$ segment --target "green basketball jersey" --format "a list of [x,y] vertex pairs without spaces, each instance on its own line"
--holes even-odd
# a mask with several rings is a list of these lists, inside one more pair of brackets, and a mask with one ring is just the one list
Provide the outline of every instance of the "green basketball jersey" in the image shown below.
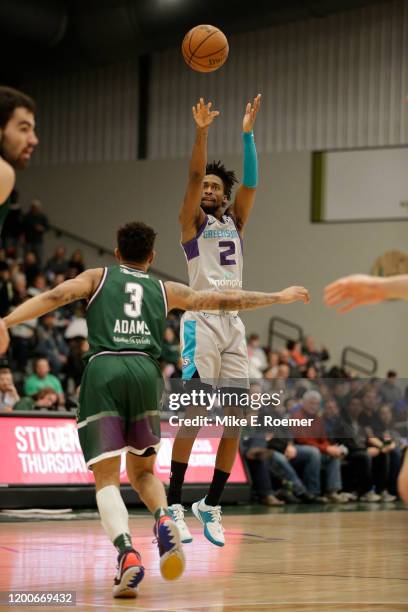
[[86,361],[101,353],[119,353],[128,352],[145,354],[156,360],[160,357],[166,321],[167,309],[167,303],[164,283],[148,274],[126,265],[117,265],[105,269],[99,286],[89,301],[87,310],[88,340],[90,348],[86,356]]
[[5,204],[0,205],[0,235],[1,235],[4,223],[10,209],[10,198],[9,198],[3,203]]

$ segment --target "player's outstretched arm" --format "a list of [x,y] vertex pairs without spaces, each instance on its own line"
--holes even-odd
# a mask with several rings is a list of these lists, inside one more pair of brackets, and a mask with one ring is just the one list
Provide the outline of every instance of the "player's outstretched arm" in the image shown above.
[[19,306],[3,319],[6,326],[8,328],[28,320],[31,320],[71,302],[82,299],[88,299],[95,291],[102,277],[103,269],[99,268],[85,271],[73,279],[65,281],[53,289],[36,296],[30,299]]
[[287,288],[279,292],[273,293],[266,293],[240,290],[236,291],[232,290],[220,292],[216,291],[196,291],[182,284],[172,282],[168,281],[165,285],[168,300],[169,310],[174,308],[191,311],[214,310],[248,310],[260,308],[275,304],[289,304],[293,302],[300,301],[306,303],[310,303],[310,297],[308,291],[303,287],[296,286]]
[[327,306],[332,307],[337,307],[338,313],[344,313],[349,311],[358,306],[373,304],[389,299],[401,299],[408,300],[408,275],[399,275],[384,278],[360,274],[356,274],[338,279],[326,287],[324,291],[324,301]]
[[14,187],[15,181],[15,171],[4,159],[0,157],[0,206],[5,203],[5,202],[10,195]]
[[212,103],[210,102],[206,103],[202,97],[197,104],[191,108],[196,126],[196,136],[190,161],[189,170],[189,177],[186,191],[179,215],[179,220],[182,231],[182,241],[185,242],[194,237],[198,229],[205,219],[205,215],[200,206],[202,194],[202,186],[205,174],[207,161],[207,151],[208,129],[215,117],[219,116],[219,111],[211,111]]
[[261,99],[261,94],[258,94],[254,99],[252,104],[248,101],[243,120],[243,178],[242,183],[238,189],[232,209],[232,213],[236,221],[237,227],[241,233],[248,219],[255,201],[256,190],[258,182],[258,162],[253,130],[257,115],[260,107]]

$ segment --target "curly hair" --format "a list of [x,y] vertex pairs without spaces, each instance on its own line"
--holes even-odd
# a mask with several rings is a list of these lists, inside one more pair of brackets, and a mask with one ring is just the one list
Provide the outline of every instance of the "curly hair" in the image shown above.
[[212,174],[218,176],[222,180],[224,187],[224,192],[228,200],[230,200],[232,190],[234,183],[238,183],[238,180],[234,171],[226,169],[223,163],[219,160],[211,163],[207,164],[206,169],[206,174]]
[[129,222],[118,229],[117,236],[117,247],[122,258],[126,261],[136,263],[144,263],[152,252],[157,234],[152,228],[141,222]]

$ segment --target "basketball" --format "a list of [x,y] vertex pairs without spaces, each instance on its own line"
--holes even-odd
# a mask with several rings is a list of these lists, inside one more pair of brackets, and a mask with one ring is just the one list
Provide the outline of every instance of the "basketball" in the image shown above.
[[182,45],[182,51],[184,59],[188,66],[194,70],[200,72],[212,72],[220,68],[227,60],[229,49],[227,38],[222,31],[215,27],[210,25],[198,25],[190,30],[184,37]]

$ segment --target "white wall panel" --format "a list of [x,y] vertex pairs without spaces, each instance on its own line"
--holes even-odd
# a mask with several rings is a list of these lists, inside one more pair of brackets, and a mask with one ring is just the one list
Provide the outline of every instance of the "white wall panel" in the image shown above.
[[138,94],[137,62],[128,62],[80,72],[34,80],[26,85],[26,89],[34,96],[38,107],[37,117],[38,131],[41,143],[33,157],[33,165],[85,162],[114,161],[133,160],[137,158]]
[[259,91],[263,93],[263,105],[256,133],[258,149],[263,152],[312,150],[324,148],[346,148],[406,144],[408,140],[408,109],[404,99],[408,92],[408,0],[393,0],[384,3],[323,18],[286,24],[255,32],[230,36],[230,56],[225,66],[214,74],[197,74],[185,65],[179,50],[154,54],[153,64],[149,151],[149,158],[181,157],[189,154],[194,135],[190,106],[201,96],[211,99],[222,114],[212,128],[209,144],[210,152],[235,153],[240,151],[240,125],[245,102]]

